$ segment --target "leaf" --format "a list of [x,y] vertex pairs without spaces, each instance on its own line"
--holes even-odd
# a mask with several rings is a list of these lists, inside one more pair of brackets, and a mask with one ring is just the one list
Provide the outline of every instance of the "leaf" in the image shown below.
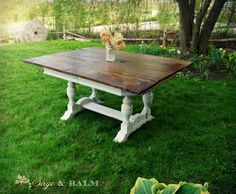
[[152,186],[156,184],[157,183],[159,182],[157,180],[153,178],[149,179],[145,179],[145,178],[138,177],[138,179],[136,181],[134,186],[131,190],[130,194],[152,194]]
[[167,185],[167,186],[162,193],[163,194],[173,194],[177,193],[178,189],[179,191],[180,185],[181,184],[171,184]]
[[208,185],[207,184],[206,182],[204,185],[204,186],[200,184],[196,184],[183,182],[180,182],[180,188],[177,193],[178,194],[210,194],[207,190]]
[[151,179],[147,179],[139,177],[136,181],[135,185],[134,186],[131,190],[130,194],[211,194],[207,191],[208,187],[208,183],[204,183],[204,185],[200,184],[189,183],[185,182],[179,182],[179,184],[171,184],[167,185],[163,183],[158,183],[158,181],[157,180],[153,178]]
[[205,189],[208,189],[209,185],[206,181],[204,184]]
[[158,194],[162,192],[167,186],[166,184],[162,183],[156,183],[156,184],[152,186],[152,194]]

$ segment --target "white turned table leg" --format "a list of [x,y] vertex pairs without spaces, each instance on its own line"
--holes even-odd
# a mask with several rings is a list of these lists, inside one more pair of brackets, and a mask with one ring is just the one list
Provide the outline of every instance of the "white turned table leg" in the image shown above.
[[122,121],[120,132],[119,131],[114,139],[115,142],[119,142],[120,143],[126,141],[129,135],[136,130],[142,126],[142,125],[151,120],[154,118],[151,114],[151,111],[150,106],[152,102],[153,98],[153,94],[151,92],[143,95],[142,97],[144,105],[144,107],[141,113],[138,113],[134,115],[131,115],[132,113],[133,108],[131,102],[131,100],[127,97],[124,98],[121,110],[123,123]]
[[104,103],[98,99],[98,97],[97,90],[94,88],[92,88],[92,93],[89,97],[91,100],[99,104],[100,104]]
[[130,122],[129,121],[130,116],[131,116],[133,111],[133,107],[130,99],[127,95],[126,97],[124,97],[122,106],[121,107],[121,111],[123,122],[122,122],[120,131],[119,131],[114,139],[115,142],[123,142],[127,139],[129,135],[132,131],[132,126]]
[[144,94],[142,97],[144,105],[143,109],[141,113],[141,114],[145,115],[146,118],[151,117],[152,117],[151,114],[151,110],[150,105],[151,105],[153,100],[153,96],[152,92],[151,92]]
[[75,105],[75,101],[74,99],[76,90],[75,87],[75,83],[70,81],[69,81],[67,85],[67,94],[69,101],[67,106],[67,110],[61,118],[61,120],[67,120],[74,116],[77,112],[79,112],[82,108],[76,104]]
[[[116,113],[115,112],[116,117],[114,118],[120,118],[118,119],[122,120],[121,127],[119,131],[114,139],[115,142],[119,142],[120,143],[126,141],[129,135],[133,132],[139,128],[144,124],[152,119],[151,111],[150,106],[152,102],[153,98],[153,94],[151,92],[144,94],[142,97],[144,105],[142,112],[134,115],[132,115],[133,109],[132,103],[130,98],[127,96],[124,97],[122,106],[121,107],[121,117],[117,117]],[[67,120],[71,118],[77,113],[83,110],[83,108],[93,110],[95,107],[100,109],[99,113],[102,113],[106,115],[108,114],[104,112],[110,110],[108,109],[104,109],[107,107],[101,107],[95,104],[99,104],[100,102],[97,97],[97,93],[96,89],[92,88],[92,94],[88,97],[84,97],[80,99],[79,99],[76,103],[74,99],[76,90],[75,87],[75,83],[71,81],[69,81],[67,87],[67,94],[69,101],[67,106],[67,110],[61,118],[61,120]]]

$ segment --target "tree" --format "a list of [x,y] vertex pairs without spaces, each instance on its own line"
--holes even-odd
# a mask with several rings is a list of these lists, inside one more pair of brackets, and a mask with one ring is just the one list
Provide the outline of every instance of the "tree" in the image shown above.
[[177,29],[177,25],[176,18],[178,17],[177,8],[176,4],[174,4],[171,2],[169,3],[165,3],[165,5],[162,5],[163,3],[161,5],[163,6],[160,6],[159,11],[156,17],[157,20],[160,27],[163,31],[162,44],[164,46],[166,46],[167,40],[167,31],[170,30]]
[[[197,9],[197,0],[176,0],[178,4],[179,8],[180,28],[180,51],[184,54],[188,51],[197,51],[201,53],[207,52],[209,39],[222,9],[224,5],[227,0],[201,0],[199,8]],[[195,14],[195,10],[198,10],[196,12]]]

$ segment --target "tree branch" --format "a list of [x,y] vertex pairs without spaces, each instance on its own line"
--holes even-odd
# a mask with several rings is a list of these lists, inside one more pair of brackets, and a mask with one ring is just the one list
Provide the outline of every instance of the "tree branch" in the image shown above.
[[194,16],[195,10],[196,0],[190,0],[189,5],[189,12],[191,27],[193,27],[194,23]]
[[221,11],[224,5],[227,0],[215,0],[213,5],[207,18],[204,24],[203,25],[200,35],[199,39],[199,43],[198,48],[200,52],[206,52],[209,39],[212,31],[213,31],[215,24],[217,21]]
[[206,14],[207,11],[211,2],[211,0],[205,0],[203,3],[203,4],[198,14],[197,15],[195,23],[193,30],[191,44],[191,50],[195,50],[198,44],[200,31],[201,26],[202,22],[203,19]]

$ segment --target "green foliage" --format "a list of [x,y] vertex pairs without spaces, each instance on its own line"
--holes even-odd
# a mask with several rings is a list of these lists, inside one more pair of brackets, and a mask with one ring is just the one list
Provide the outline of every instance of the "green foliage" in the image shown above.
[[163,183],[159,183],[156,179],[152,178],[153,179],[147,179],[139,177],[136,181],[136,182],[134,186],[131,190],[130,194],[209,194],[208,190],[207,192],[208,187],[208,183],[203,184],[205,185],[191,183],[183,182],[179,182],[179,184],[169,184],[167,185]]
[[215,49],[215,48],[211,46],[210,48],[209,46],[208,56],[210,61],[208,62],[211,64],[215,65],[218,70],[219,70],[222,65],[226,62],[226,63],[228,62],[224,60],[225,58],[225,52],[227,52],[219,49]]
[[156,186],[154,185],[158,184],[157,180],[153,178],[151,179],[147,179],[141,178],[139,177],[136,181],[135,186],[132,188],[131,193],[132,194],[149,194],[149,193],[151,194],[152,192],[152,186]]
[[116,1],[109,0],[104,2],[100,1],[95,1],[91,0],[87,1],[77,0],[78,1],[70,0],[67,1],[63,0],[56,0],[51,4],[53,11],[53,15],[56,19],[59,25],[64,25],[68,28],[82,28],[87,27],[89,31],[92,26],[102,24],[112,24],[129,23],[134,23],[138,22],[140,18],[141,2],[140,0]]
[[168,50],[164,49],[161,47],[157,46],[154,44],[147,44],[143,43],[143,44],[138,45],[138,49],[139,53],[154,55],[159,55],[157,56],[162,55],[168,55]]
[[235,24],[236,18],[236,1],[234,0],[228,0],[228,1],[224,7],[219,17],[218,21],[219,21],[221,25],[218,26],[221,27],[226,27],[222,29],[217,29],[219,30],[230,31],[231,33],[233,32],[233,28],[230,28],[229,25],[233,26]]
[[224,49],[216,49],[215,47],[211,46],[209,48],[208,54],[198,55],[199,54],[194,54],[188,55],[188,58],[192,61],[194,62],[194,66],[199,73],[202,74],[206,73],[208,71],[213,69],[214,70],[220,71],[225,70],[236,72],[236,53],[231,51],[231,52]]
[[[189,53],[186,57],[186,59],[191,61],[193,62],[193,66],[196,72],[207,77],[212,71],[218,71],[218,72],[223,70],[235,72],[236,74],[236,52],[232,51],[227,51],[224,49],[218,49],[210,45],[208,54],[204,54],[200,55],[196,53]],[[160,46],[155,43],[149,44],[141,43],[143,44],[138,45],[136,49],[137,49],[137,52],[145,54],[155,55],[160,56],[167,56],[176,58],[180,58],[180,51],[174,47],[166,47]]]
[[0,7],[0,23],[19,22],[29,19],[29,14],[31,11],[31,10],[35,9],[35,4],[31,3],[30,4],[28,0],[17,0],[13,1],[5,0],[1,0]]
[[155,43],[149,44],[143,43],[138,45],[138,52],[140,53],[153,55],[162,56],[172,56],[170,57],[175,56],[173,57],[177,56],[178,52],[178,50],[176,48],[172,47],[166,47],[160,46]]
[[176,28],[177,30],[178,20],[178,16],[177,7],[175,3],[165,3],[165,5],[160,7],[160,9],[156,17],[158,22],[162,29],[171,29]]
[[42,22],[44,22],[46,17],[51,14],[50,4],[46,2],[42,2],[40,3],[36,6],[31,8],[28,14],[28,19],[32,20],[33,19],[38,18],[42,19]]
[[195,68],[196,72],[200,74],[201,75],[208,75],[208,72],[210,68],[211,63],[210,65],[208,58],[209,59],[207,55],[201,54],[203,55],[194,54],[192,54],[188,56],[188,59],[193,62],[193,67]]
[[227,61],[226,66],[226,68],[235,72],[236,72],[236,52],[235,51],[231,53],[227,53],[229,54],[225,56]]

